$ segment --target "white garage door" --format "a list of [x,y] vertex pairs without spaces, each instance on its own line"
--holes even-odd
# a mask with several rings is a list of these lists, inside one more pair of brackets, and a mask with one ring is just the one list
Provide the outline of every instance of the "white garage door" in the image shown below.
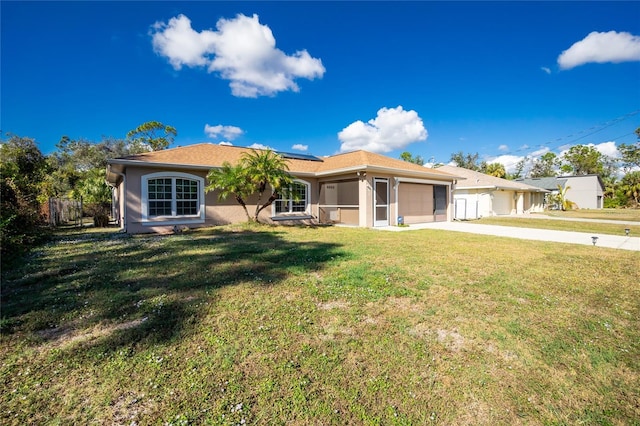
[[513,207],[513,192],[497,191],[493,192],[493,196],[492,205],[494,214],[499,215],[507,215],[511,214]]

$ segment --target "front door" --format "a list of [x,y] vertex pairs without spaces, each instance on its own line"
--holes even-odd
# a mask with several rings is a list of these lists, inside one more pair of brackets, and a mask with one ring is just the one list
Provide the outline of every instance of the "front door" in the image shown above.
[[388,180],[384,179],[374,178],[374,226],[389,226],[389,201]]

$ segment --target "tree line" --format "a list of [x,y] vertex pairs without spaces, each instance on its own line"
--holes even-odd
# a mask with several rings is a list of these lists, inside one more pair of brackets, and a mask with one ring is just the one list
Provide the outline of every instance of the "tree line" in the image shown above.
[[[604,207],[608,208],[629,207],[640,207],[640,128],[634,130],[639,140],[636,144],[622,144],[618,146],[619,157],[613,158],[603,154],[592,146],[586,145],[574,145],[560,156],[552,152],[548,152],[534,160],[529,170],[525,172],[527,160],[523,159],[517,163],[513,173],[507,173],[505,166],[498,162],[489,163],[485,161],[481,161],[478,153],[465,153],[461,151],[452,154],[449,161],[459,167],[506,179],[555,177],[565,175],[586,175],[595,174],[601,177],[605,186],[604,201]],[[400,159],[420,165],[424,164],[423,158],[405,151],[400,155]],[[436,167],[443,164],[433,164]]]
[[64,135],[56,145],[56,150],[48,155],[44,155],[33,138],[10,134],[4,135],[0,142],[0,241],[3,260],[18,254],[46,234],[42,208],[51,197],[63,197],[83,200],[85,213],[103,226],[108,219],[111,200],[111,190],[104,179],[108,159],[168,148],[177,135],[176,129],[156,121],[149,121],[128,132],[125,138],[104,137],[98,142],[82,139],[75,140]]
[[[96,226],[105,226],[108,222],[112,191],[105,181],[105,173],[108,160],[168,148],[178,134],[175,128],[154,121],[146,123],[130,131],[124,139],[104,138],[98,143],[83,139],[74,140],[64,135],[56,145],[56,151],[47,156],[43,155],[33,138],[9,135],[0,142],[0,183],[2,194],[0,210],[0,235],[3,259],[14,257],[46,235],[41,207],[52,197],[65,197],[83,200],[83,208],[88,216],[92,217]],[[281,196],[299,202],[299,194],[292,191],[295,184],[284,158],[270,150],[251,150],[243,155],[239,163],[234,165],[225,162],[220,169],[212,169],[207,176],[209,185],[204,189],[208,192],[217,191],[220,199],[232,197],[242,206],[249,221],[258,222],[259,214]],[[246,201],[252,194],[257,194],[256,208],[252,214],[248,212]]]

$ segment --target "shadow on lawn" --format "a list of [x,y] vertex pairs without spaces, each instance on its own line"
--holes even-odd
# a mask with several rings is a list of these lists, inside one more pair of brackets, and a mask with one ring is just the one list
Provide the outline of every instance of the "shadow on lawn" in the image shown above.
[[205,304],[215,303],[217,289],[242,283],[252,283],[259,286],[273,286],[287,278],[322,269],[326,263],[345,255],[338,244],[315,242],[297,242],[286,239],[284,232],[268,229],[259,231],[212,230],[182,235],[132,237],[116,233],[66,234],[33,253],[22,266],[6,274],[2,283],[2,333],[13,333],[27,337],[35,344],[63,345],[71,341],[78,342],[70,347],[85,353],[96,352],[102,354],[128,346],[146,346],[170,341],[189,333],[184,325],[195,324],[206,313]]

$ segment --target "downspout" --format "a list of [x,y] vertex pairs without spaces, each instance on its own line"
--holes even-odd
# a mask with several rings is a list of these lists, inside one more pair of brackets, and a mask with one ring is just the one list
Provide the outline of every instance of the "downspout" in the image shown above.
[[122,215],[123,221],[122,228],[124,233],[128,232],[127,231],[127,207],[126,184],[126,175],[122,173],[118,172],[114,172],[118,175],[122,177],[122,183],[123,187],[122,196],[122,202],[123,210]]
[[[400,181],[399,183],[399,178],[395,177],[393,177],[394,186],[395,192],[395,204],[396,208],[395,215],[395,225],[397,226],[399,225],[398,221],[399,217],[399,198],[398,200],[399,187]],[[391,225],[392,224],[394,223],[390,221]]]

